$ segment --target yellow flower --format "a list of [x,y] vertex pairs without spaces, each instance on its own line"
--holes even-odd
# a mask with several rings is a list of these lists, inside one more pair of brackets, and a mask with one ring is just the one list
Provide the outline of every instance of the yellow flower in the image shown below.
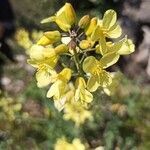
[[7,97],[1,97],[0,99],[0,103],[1,117],[2,121],[4,118],[4,120],[13,121],[16,119],[16,113],[20,112],[22,108],[22,104],[18,101],[15,101],[14,99]]
[[92,115],[90,111],[86,110],[81,104],[82,103],[73,101],[71,102],[66,104],[64,108],[64,116],[63,116],[65,120],[70,120],[74,121],[76,126],[78,126],[82,124],[88,119],[92,120],[90,119],[92,119]]
[[117,16],[115,11],[113,10],[107,10],[104,15],[102,20],[98,20],[97,26],[94,29],[91,35],[91,39],[94,41],[96,41],[100,40],[100,42],[104,42],[102,41],[106,39],[104,39],[105,37],[112,38],[117,38],[121,36],[122,32],[121,27],[118,25],[117,20]]
[[74,147],[74,150],[85,150],[85,146],[82,144],[80,140],[76,138],[77,139],[74,139],[72,143]]
[[85,146],[83,145],[79,139],[75,138],[72,143],[68,143],[65,138],[60,138],[62,139],[58,139],[55,145],[55,148],[53,149],[58,150],[85,150]]
[[58,60],[58,55],[56,55],[55,50],[52,48],[46,48],[42,46],[37,45],[33,45],[30,51],[30,60],[29,58],[28,63],[32,65],[33,67],[37,68],[36,79],[37,79],[37,83],[38,87],[42,87],[46,86],[50,83],[52,82],[52,77],[51,79],[52,74],[56,74],[54,70],[53,69],[55,66]]
[[55,100],[59,100],[66,92],[68,89],[68,81],[70,80],[71,76],[71,70],[69,68],[65,68],[58,74],[57,74],[54,82],[51,86],[47,94],[48,99],[49,98],[53,97]]
[[76,20],[76,15],[74,10],[71,4],[70,3],[66,3],[56,14],[56,15],[49,18],[43,20],[42,23],[52,22],[56,22],[57,25],[64,31],[69,31],[72,25],[75,24]]
[[100,27],[101,27],[103,32],[106,37],[113,38],[117,38],[121,36],[122,31],[120,26],[118,25],[117,20],[117,15],[115,11],[110,9],[111,10],[107,10],[104,15],[102,20],[99,21]]
[[20,46],[21,46],[26,49],[28,49],[32,46],[32,42],[29,37],[29,32],[26,30],[22,28],[22,29],[17,30],[16,35],[15,33],[15,38]]
[[[126,37],[121,40],[115,43],[110,42],[106,42],[106,41],[102,43],[101,41],[101,43],[97,45],[96,50],[96,52],[102,54],[100,55],[105,55],[105,54],[114,52],[115,53],[119,55],[127,55],[133,53],[135,50],[135,46],[131,40],[126,38]],[[105,52],[104,50],[105,48]]]
[[39,68],[37,69],[36,78],[37,82],[37,86],[41,88],[42,87],[44,87],[53,82],[55,78],[54,78],[56,74],[56,72],[48,66],[46,65],[39,65]]
[[93,100],[93,95],[87,90],[86,89],[87,86],[85,82],[84,78],[80,77],[76,79],[75,88],[76,86],[75,95],[75,101],[79,101],[83,104],[86,103],[84,104],[89,103]]
[[110,74],[106,71],[104,69],[108,62],[103,59],[102,58],[99,62],[95,57],[92,56],[90,56],[86,58],[83,63],[83,69],[85,73],[90,74],[90,77],[87,83],[87,87],[89,91],[93,92],[96,91],[99,86],[105,87],[109,85],[112,81]]

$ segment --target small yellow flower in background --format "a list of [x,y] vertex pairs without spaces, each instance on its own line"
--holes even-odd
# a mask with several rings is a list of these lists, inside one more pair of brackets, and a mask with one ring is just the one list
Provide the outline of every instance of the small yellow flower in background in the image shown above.
[[15,101],[12,99],[8,97],[4,97],[0,98],[0,110],[2,111],[1,118],[2,116],[4,120],[13,121],[16,119],[16,113],[20,111],[21,111],[22,107],[22,104],[16,101]]
[[53,22],[57,24],[58,30],[51,30],[44,32],[35,45],[31,48],[29,53],[30,57],[28,61],[31,65],[37,69],[36,77],[38,86],[43,87],[49,85],[51,85],[47,93],[47,98],[53,98],[54,102],[54,105],[59,111],[64,110],[64,118],[68,120],[73,120],[77,126],[78,126],[84,123],[86,119],[91,119],[93,114],[87,109],[89,105],[94,99],[93,94],[100,86],[106,94],[111,95],[113,87],[115,87],[117,78],[114,77],[111,72],[106,71],[106,69],[115,64],[116,64],[120,57],[120,55],[126,55],[130,54],[134,51],[135,47],[131,40],[126,37],[122,39],[113,41],[121,36],[122,32],[121,28],[117,21],[117,15],[115,11],[110,9],[105,12],[103,18],[93,17],[92,19],[89,15],[85,15],[80,19],[78,21],[75,12],[71,4],[67,3],[55,13],[56,14],[51,17],[42,20],[42,23],[51,23]]
[[43,33],[42,31],[33,30],[31,33],[31,38],[33,42],[31,43],[35,43],[36,42],[42,37]]
[[15,34],[15,38],[18,44],[24,48],[27,49],[29,49],[33,44],[30,39],[29,34],[30,33],[26,30],[22,28],[18,30],[17,31]]
[[72,90],[72,86],[71,88],[72,85],[69,84],[68,87],[68,88],[64,94],[62,95],[60,99],[54,99],[54,105],[58,111],[59,111],[63,110],[66,104],[72,102],[70,101],[74,101],[74,86]]
[[34,43],[42,37],[43,33],[42,31],[33,30],[31,33],[25,29],[23,28],[21,28],[17,30],[15,34],[15,38],[18,44],[19,45],[25,49],[27,54],[29,54],[30,49]]
[[86,108],[82,106],[80,102],[71,102],[67,104],[66,105],[64,108],[64,119],[67,120],[71,120],[75,122],[75,124],[77,127],[84,123],[86,120],[91,120],[92,118],[92,113],[89,111],[85,109]]
[[114,72],[110,74],[112,78],[112,83],[108,86],[103,88],[104,92],[108,95],[111,96],[115,94],[116,94],[118,88],[121,88],[119,86],[121,78],[122,78],[122,74],[119,72]]
[[60,138],[62,139],[58,139],[55,145],[55,148],[53,149],[58,150],[85,150],[85,146],[83,145],[79,139],[75,138],[72,142],[73,143],[66,142],[68,141],[64,138]]

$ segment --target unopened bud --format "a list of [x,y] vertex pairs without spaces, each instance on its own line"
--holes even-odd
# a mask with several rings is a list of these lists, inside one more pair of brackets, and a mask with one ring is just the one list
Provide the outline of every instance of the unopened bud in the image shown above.
[[97,18],[95,17],[91,19],[90,23],[85,32],[87,36],[91,35],[93,31],[96,27],[97,23]]
[[86,40],[82,40],[79,45],[81,49],[87,49],[91,47],[92,45],[90,41]]
[[69,30],[71,27],[76,21],[76,15],[74,10],[71,4],[70,3],[66,3],[56,14],[56,16],[55,21],[58,26],[64,31],[69,31]]
[[87,27],[88,26],[90,22],[90,18],[89,15],[84,15],[86,16],[83,16],[80,20],[78,24],[79,27],[83,29]]
[[56,42],[60,40],[61,39],[61,35],[59,31],[47,31],[49,32],[45,32],[44,35],[45,36],[50,40],[53,42]]
[[55,48],[55,50],[56,54],[60,54],[68,52],[69,48],[66,44],[62,44],[58,46]]
[[46,36],[42,36],[38,42],[36,43],[39,45],[46,46],[52,44],[51,40],[49,40]]

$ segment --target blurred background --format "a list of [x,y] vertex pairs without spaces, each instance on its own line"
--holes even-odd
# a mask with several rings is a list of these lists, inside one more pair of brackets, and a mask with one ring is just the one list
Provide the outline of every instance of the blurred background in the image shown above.
[[[54,145],[59,138],[66,137],[68,141],[72,141],[74,138],[78,138],[86,145],[88,150],[100,150],[104,149],[109,150],[150,150],[150,62],[150,0],[144,0],[67,0],[69,1],[61,0],[1,0],[0,3],[0,150],[53,150]],[[93,121],[86,121],[84,125],[77,127],[74,126],[74,122],[63,120],[63,113],[56,110],[53,105],[52,101],[46,98],[46,89],[40,89],[37,87],[34,75],[35,70],[31,66],[27,64],[28,50],[32,44],[36,42],[42,34],[42,32],[56,27],[52,25],[41,25],[40,21],[45,18],[52,15],[61,7],[66,3],[64,2],[70,2],[74,7],[79,17],[88,14],[95,16],[102,17],[103,13],[108,9],[114,9],[118,14],[119,22],[123,29],[123,33],[133,40],[136,46],[136,50],[132,55],[121,58],[118,64],[112,67],[112,71],[119,70],[120,72],[116,80],[117,83],[111,96],[108,96],[100,91],[95,94],[95,99],[90,108],[93,115]]]

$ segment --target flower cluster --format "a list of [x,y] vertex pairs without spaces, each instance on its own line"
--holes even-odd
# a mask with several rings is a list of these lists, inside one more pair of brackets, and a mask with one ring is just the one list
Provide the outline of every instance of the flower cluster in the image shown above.
[[[107,10],[104,15],[102,19],[96,17],[92,18],[88,15],[83,16],[78,22],[74,9],[70,3],[66,3],[55,15],[50,17],[43,20],[42,23],[55,23],[60,29],[60,31],[56,30],[52,31],[52,30],[44,32],[43,35],[36,44],[32,46],[29,53],[30,57],[28,61],[33,67],[37,68],[36,76],[37,82],[38,87],[44,87],[50,85],[47,95],[48,98],[53,98],[56,109],[62,110],[64,108],[65,112],[76,112],[72,106],[76,109],[81,105],[84,109],[93,99],[93,94],[100,86],[102,89],[106,89],[111,85],[112,81],[111,73],[106,70],[109,67],[115,64],[119,59],[120,55],[127,55],[134,52],[134,45],[131,40],[126,37],[120,40],[113,42],[113,41],[121,36],[122,32],[121,28],[117,22],[117,16],[115,10]],[[64,118],[72,118],[67,113]],[[89,114],[86,116],[90,116]]]
[[15,101],[11,98],[7,97],[0,97],[0,111],[1,119],[3,119],[12,122],[10,121],[14,121],[16,119],[17,113],[18,113],[20,112],[22,108],[22,104],[19,102]]
[[75,138],[72,142],[72,143],[67,142],[65,138],[61,138],[63,139],[58,139],[55,145],[55,150],[85,150],[85,146],[83,145],[79,139]]

